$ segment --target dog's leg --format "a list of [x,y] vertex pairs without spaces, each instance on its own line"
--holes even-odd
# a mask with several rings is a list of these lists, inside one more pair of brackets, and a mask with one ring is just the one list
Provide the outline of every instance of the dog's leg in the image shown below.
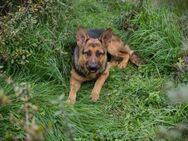
[[108,78],[109,74],[109,66],[107,66],[107,67],[103,74],[101,74],[101,75],[96,81],[93,89],[91,95],[92,101],[96,102],[98,100],[101,89],[106,79]]
[[118,61],[112,58],[110,62],[108,64],[110,69],[112,67],[118,66]]
[[74,78],[72,74],[71,76],[70,81],[70,89],[69,96],[67,100],[68,103],[73,104],[76,102],[76,94],[80,88],[82,82],[76,79],[75,80],[75,76]]
[[118,67],[121,68],[127,68],[125,67],[129,64],[128,63],[130,56],[128,53],[120,53],[122,54],[118,56],[120,56],[124,59],[119,63],[121,64],[118,64]]

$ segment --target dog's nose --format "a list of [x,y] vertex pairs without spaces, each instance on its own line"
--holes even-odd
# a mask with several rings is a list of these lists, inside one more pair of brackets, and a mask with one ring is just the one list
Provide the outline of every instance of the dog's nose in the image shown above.
[[94,71],[98,70],[97,69],[97,64],[95,63],[93,63],[89,65],[89,70]]

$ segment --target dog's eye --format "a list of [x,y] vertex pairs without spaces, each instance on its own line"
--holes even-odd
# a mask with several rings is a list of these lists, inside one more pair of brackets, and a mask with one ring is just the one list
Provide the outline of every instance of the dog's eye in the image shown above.
[[91,51],[84,51],[83,54],[89,56],[91,56]]
[[104,55],[104,52],[96,51],[96,56],[99,57],[100,55]]

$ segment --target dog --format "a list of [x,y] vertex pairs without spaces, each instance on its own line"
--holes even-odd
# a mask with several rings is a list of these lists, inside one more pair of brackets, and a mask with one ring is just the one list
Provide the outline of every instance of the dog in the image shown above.
[[71,72],[70,83],[70,90],[69,95],[67,101],[68,103],[73,104],[76,102],[76,95],[82,83],[86,81],[94,80],[96,81],[94,85],[94,87],[91,93],[91,97],[92,101],[96,102],[99,98],[99,95],[102,87],[109,75],[109,69],[114,66],[118,66],[120,68],[124,68],[127,66],[129,59],[135,64],[139,66],[143,63],[142,62],[140,58],[134,53],[134,51],[129,48],[129,46],[124,44],[116,35],[112,33],[112,29],[111,28],[105,29],[107,30],[101,29],[92,29],[87,31],[87,30],[82,27],[78,27],[77,29],[76,36],[76,41],[77,45],[74,50],[73,65]]

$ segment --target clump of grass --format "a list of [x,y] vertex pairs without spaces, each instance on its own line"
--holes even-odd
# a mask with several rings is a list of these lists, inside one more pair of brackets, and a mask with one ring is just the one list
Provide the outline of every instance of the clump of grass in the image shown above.
[[150,66],[150,70],[152,70],[151,67],[156,68],[155,72],[159,73],[165,73],[169,72],[170,69],[171,71],[172,65],[176,62],[174,61],[178,58],[178,54],[180,50],[181,40],[181,35],[180,28],[178,24],[178,21],[174,20],[175,18],[176,20],[175,15],[171,14],[167,9],[162,9],[158,10],[146,7],[145,7],[143,11],[138,13],[137,14],[134,19],[131,20],[131,23],[137,24],[138,28],[138,29],[131,34],[129,40],[128,38],[128,42],[132,48],[134,48],[144,59],[149,65],[146,66]]
[[[172,69],[172,65],[174,64],[177,59],[179,55],[181,44],[181,31],[179,23],[177,16],[173,13],[171,12],[170,8],[163,8],[157,9],[149,6],[145,4],[140,11],[134,12],[133,10],[134,15],[129,21],[129,25],[134,25],[138,28],[133,29],[134,33],[129,31],[129,36],[128,41],[129,45],[137,51],[145,60],[150,65],[146,65],[152,70],[150,64],[151,66],[156,68],[155,72],[159,75],[162,73],[168,72]],[[123,20],[117,25],[121,27],[126,23],[126,21],[127,16],[126,12],[122,14]],[[149,3],[149,2],[147,4],[151,5]],[[178,20],[173,20],[176,19]],[[160,63],[163,62],[162,64]]]
[[162,127],[160,129],[158,135],[155,139],[157,141],[166,140],[175,141],[177,140],[186,141],[187,139],[188,128],[186,123],[182,124],[179,124],[172,128],[166,129]]
[[[188,136],[188,131],[187,120],[185,120],[178,123],[168,128],[162,127],[162,126],[158,129],[156,138],[155,139],[156,141],[161,140],[173,140],[171,141],[179,140],[186,141],[186,140]],[[181,85],[175,86],[175,84],[171,82],[170,82],[168,83],[167,83],[165,87],[166,87],[166,94],[168,98],[168,102],[173,105],[186,105],[188,101],[187,90],[188,90],[187,85]]]

